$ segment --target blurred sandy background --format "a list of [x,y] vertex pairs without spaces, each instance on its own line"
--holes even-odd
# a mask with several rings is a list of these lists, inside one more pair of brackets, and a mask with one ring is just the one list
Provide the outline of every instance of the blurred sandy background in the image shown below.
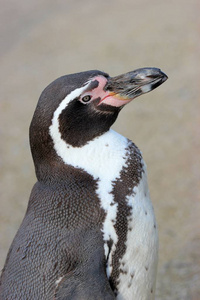
[[24,215],[31,189],[35,181],[34,170],[29,148],[28,129],[40,93],[51,81],[62,75],[92,69],[99,69],[107,72],[112,76],[141,67],[150,66],[159,67],[169,76],[169,80],[156,90],[135,100],[122,111],[113,129],[133,140],[142,151],[148,167],[150,191],[158,221],[160,238],[160,258],[158,274],[156,299],[200,300],[200,198],[198,182],[200,178],[199,150],[200,152],[199,132],[200,54],[200,21],[199,17],[200,5],[198,0],[179,0],[173,1],[151,0],[103,0],[99,1],[85,0],[64,1],[46,0],[35,1],[27,0],[0,0],[1,61],[0,138],[0,268],[2,268],[7,251]]

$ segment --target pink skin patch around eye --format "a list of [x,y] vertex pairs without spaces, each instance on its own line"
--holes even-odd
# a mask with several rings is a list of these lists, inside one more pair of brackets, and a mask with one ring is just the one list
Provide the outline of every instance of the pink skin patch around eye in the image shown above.
[[133,99],[123,99],[118,95],[108,91],[104,91],[104,88],[107,82],[107,79],[103,76],[97,76],[92,79],[93,80],[97,80],[99,83],[98,87],[90,91],[89,91],[82,95],[83,98],[85,95],[89,95],[93,97],[95,99],[100,97],[101,99],[101,100],[98,105],[101,105],[102,103],[113,106],[118,107],[119,107],[126,104],[132,100]]

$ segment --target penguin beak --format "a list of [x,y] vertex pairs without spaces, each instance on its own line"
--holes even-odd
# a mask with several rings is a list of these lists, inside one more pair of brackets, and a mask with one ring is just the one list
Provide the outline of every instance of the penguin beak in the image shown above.
[[167,75],[163,73],[160,69],[156,68],[141,68],[115,77],[109,78],[106,85],[105,84],[104,91],[106,92],[106,96],[102,100],[103,103],[114,106],[122,106],[129,102],[135,98],[141,95],[149,92],[159,86],[168,79]]

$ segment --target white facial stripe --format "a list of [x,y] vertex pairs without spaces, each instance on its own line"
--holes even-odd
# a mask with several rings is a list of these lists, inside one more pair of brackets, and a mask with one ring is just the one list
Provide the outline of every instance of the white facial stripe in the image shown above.
[[[52,120],[52,124],[50,128],[50,134],[54,136],[54,135],[56,136],[59,132],[60,131],[55,129],[57,128],[58,129],[58,120],[59,116],[61,113],[68,105],[71,101],[78,97],[86,90],[90,83],[90,80],[85,86],[77,89],[73,91],[65,97],[58,107],[54,113],[54,115]],[[57,124],[54,124],[54,122],[57,123]],[[56,126],[53,126],[54,125]]]
[[[98,180],[98,187],[96,192],[100,200],[101,206],[105,210],[106,215],[102,230],[105,242],[111,239],[113,240],[113,245],[109,257],[107,272],[109,276],[112,270],[110,265],[112,258],[118,239],[114,226],[116,222],[117,214],[117,203],[114,202],[114,198],[111,193],[113,189],[112,182],[119,178],[122,168],[126,166],[126,157],[128,141],[126,138],[111,130],[98,137],[81,147],[74,147],[67,143],[61,138],[61,134],[59,130],[59,117],[62,111],[72,100],[80,95],[87,87],[77,89],[67,96],[61,103],[55,112],[52,120],[52,124],[50,127],[50,134],[52,138],[57,155],[62,158],[63,162],[76,168],[80,168],[92,175],[95,180]],[[105,255],[108,255],[108,248],[105,243]]]

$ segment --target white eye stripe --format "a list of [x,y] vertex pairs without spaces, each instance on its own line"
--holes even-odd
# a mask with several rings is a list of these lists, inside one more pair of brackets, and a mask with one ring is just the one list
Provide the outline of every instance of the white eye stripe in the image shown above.
[[[76,98],[79,98],[82,93],[86,90],[90,83],[89,81],[84,87],[79,88],[73,91],[64,98],[54,113],[52,121],[52,125],[54,123],[58,123],[58,120],[59,116],[64,109],[68,106],[68,104]],[[51,131],[51,126],[50,129]]]

